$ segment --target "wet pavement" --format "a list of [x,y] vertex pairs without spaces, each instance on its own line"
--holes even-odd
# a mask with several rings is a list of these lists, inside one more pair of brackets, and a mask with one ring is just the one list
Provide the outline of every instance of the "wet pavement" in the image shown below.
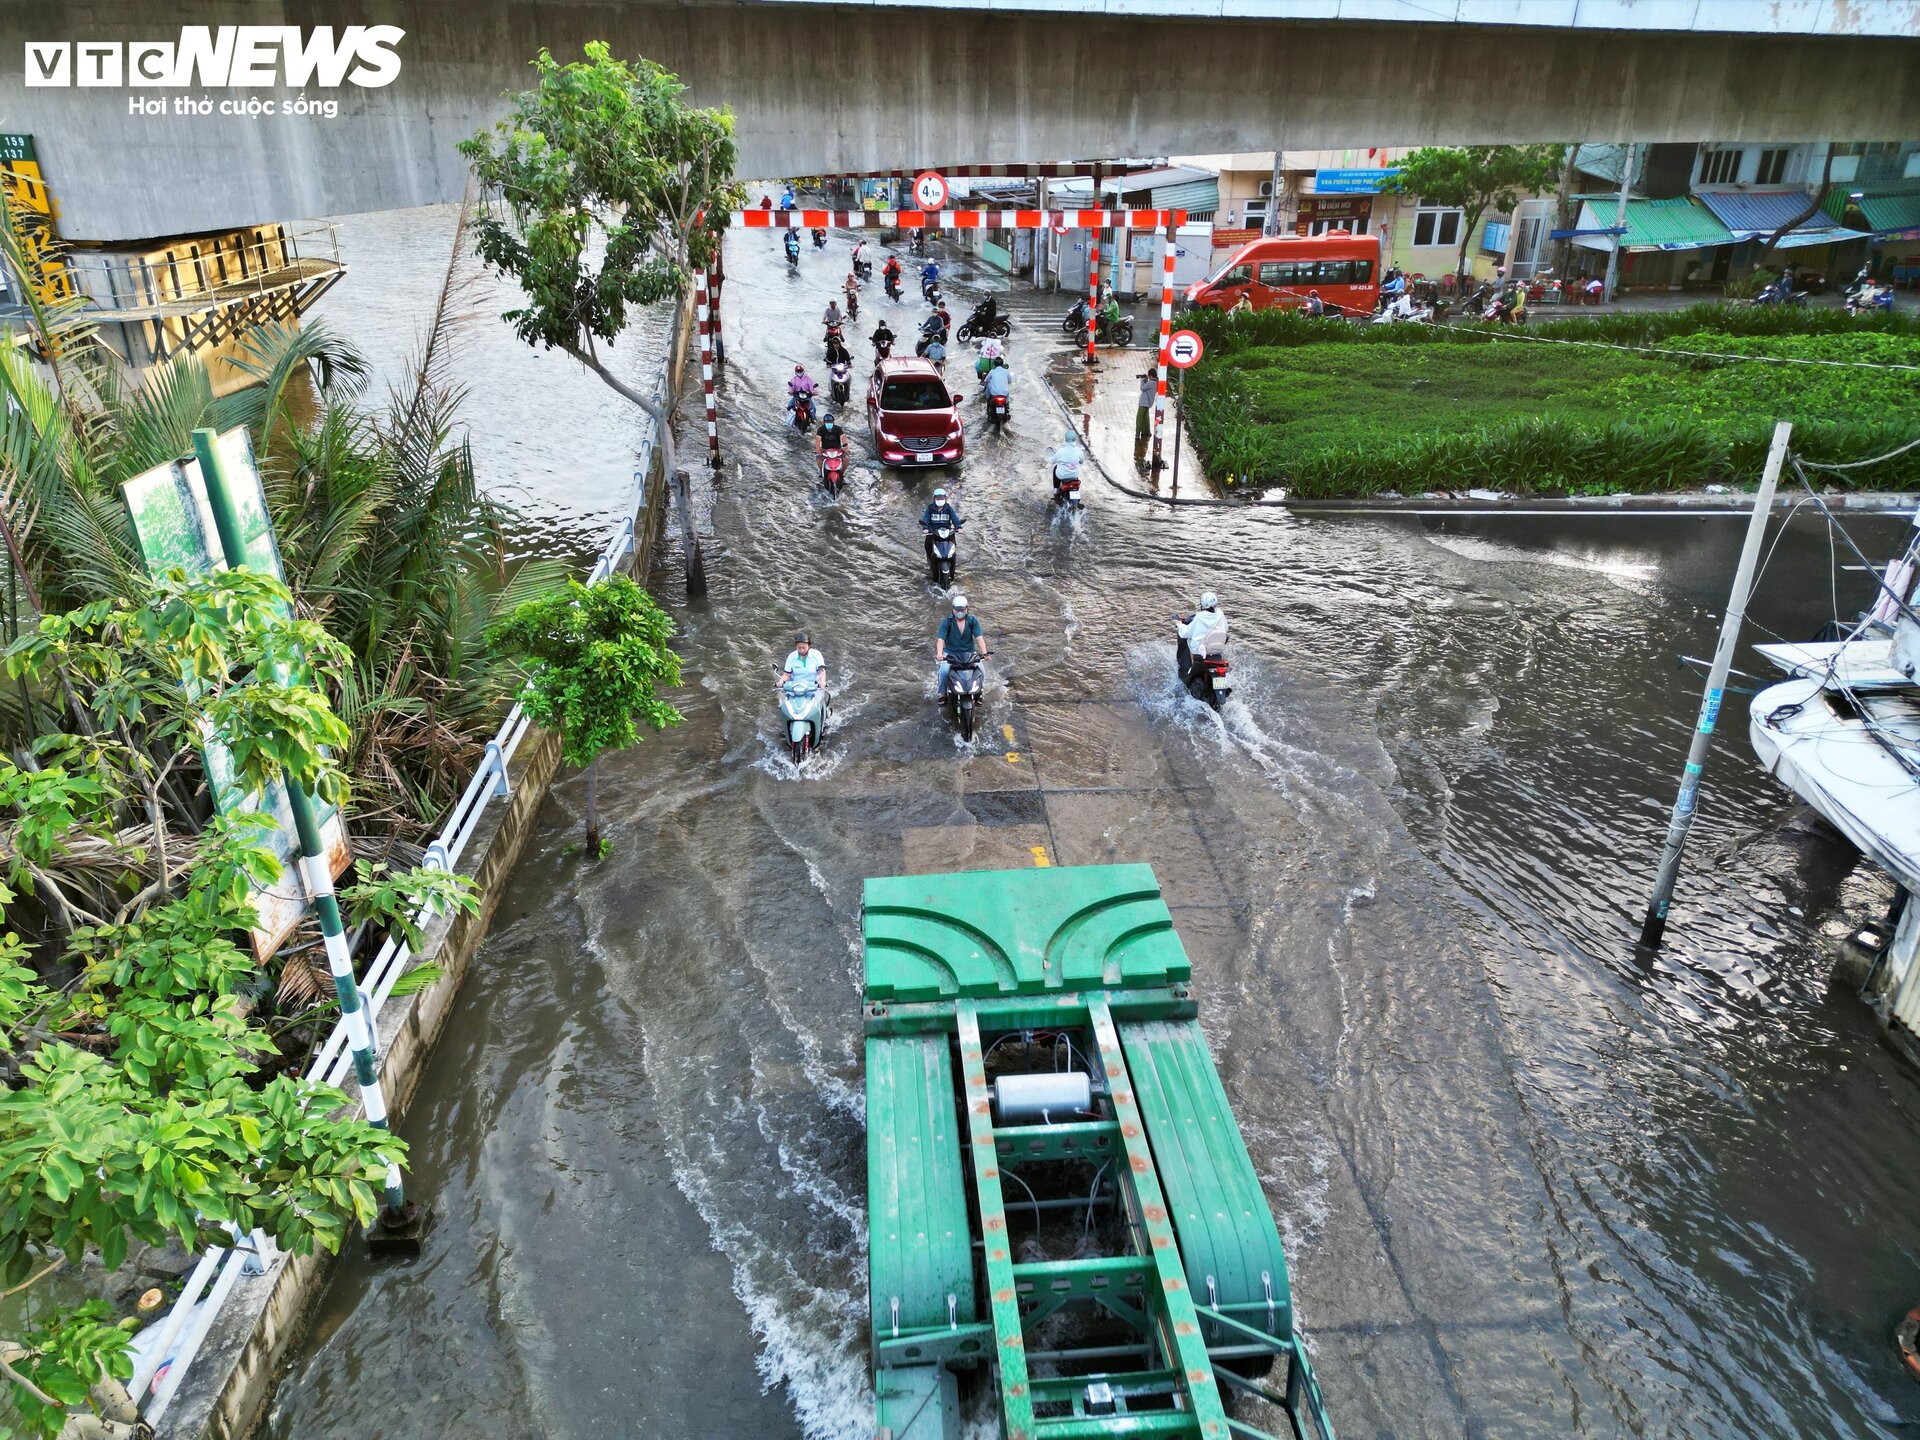
[[[1727,724],[1663,954],[1632,944],[1698,695],[1675,655],[1709,653],[1742,522],[1645,516],[1298,520],[1277,509],[1170,508],[1095,485],[1079,519],[1051,514],[1042,460],[1061,424],[1047,372],[1066,347],[1057,323],[1016,322],[1014,424],[1003,438],[969,422],[960,574],[994,650],[978,743],[965,745],[931,703],[931,634],[946,598],[926,582],[915,518],[933,481],[873,467],[857,416],[851,482],[833,503],[778,414],[793,361],[819,371],[818,314],[844,271],[845,237],[788,277],[772,236],[729,243],[723,471],[697,488],[711,595],[688,604],[669,548],[651,582],[682,623],[685,725],[604,763],[600,800],[616,853],[595,867],[569,858],[583,792],[576,776],[550,799],[407,1124],[417,1185],[440,1214],[421,1261],[385,1271],[346,1261],[268,1432],[292,1440],[376,1434],[868,1438],[859,992],[859,884],[869,874],[1128,860],[1152,862],[1194,963],[1203,1021],[1290,1253],[1300,1314],[1343,1437],[1891,1435],[1920,1418],[1920,1395],[1887,1350],[1892,1323],[1920,1294],[1911,1200],[1920,1088],[1832,972],[1839,930],[1886,899],[1881,884],[1804,826]],[[1752,614],[1760,631],[1806,636],[1829,616],[1827,535],[1802,515],[1774,553]],[[1185,700],[1172,676],[1169,616],[1211,585],[1233,619],[1234,696],[1218,716]],[[771,673],[802,625],[827,654],[836,701],[829,745],[802,771],[783,755]],[[1901,527],[1860,520],[1862,548],[1886,554]],[[863,369],[874,304],[854,329]]]

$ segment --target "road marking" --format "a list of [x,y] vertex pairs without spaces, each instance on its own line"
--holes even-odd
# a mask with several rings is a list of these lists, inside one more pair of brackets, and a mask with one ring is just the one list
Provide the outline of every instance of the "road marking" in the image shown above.
[[1016,743],[1016,737],[1013,727],[1009,724],[1003,724],[1002,729],[1004,737],[1009,744]]
[[1005,756],[1007,763],[1012,764],[1018,764],[1020,760],[1020,756],[1018,752],[1007,752]]
[[1035,868],[1046,868],[1051,866],[1052,862],[1044,845],[1036,845],[1029,848],[1033,858]]
[[[1007,743],[1011,746],[1017,743],[1015,733],[1011,724],[1002,723],[1002,733]],[[1020,753],[1016,750],[1010,750],[1005,757],[1008,764],[1017,764],[1020,760]]]

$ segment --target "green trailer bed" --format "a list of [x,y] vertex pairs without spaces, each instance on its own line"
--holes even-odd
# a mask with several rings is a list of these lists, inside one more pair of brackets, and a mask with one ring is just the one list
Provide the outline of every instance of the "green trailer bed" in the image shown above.
[[[984,1372],[994,1389],[1005,1440],[1091,1440],[1128,1434],[1260,1440],[1267,1434],[1227,1409],[1226,1390],[1249,1392],[1281,1410],[1296,1440],[1333,1440],[1316,1383],[1294,1325],[1284,1250],[1196,1017],[1188,960],[1149,866],[1127,865],[883,878],[866,882],[864,917],[872,1353],[880,1440],[953,1440],[959,1433],[958,1382]],[[1258,1379],[1283,1364],[1278,1389]]]

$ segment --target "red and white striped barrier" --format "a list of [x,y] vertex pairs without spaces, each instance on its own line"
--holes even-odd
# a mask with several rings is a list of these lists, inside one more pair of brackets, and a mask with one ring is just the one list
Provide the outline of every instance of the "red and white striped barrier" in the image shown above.
[[730,224],[753,229],[957,229],[1104,229],[1153,230],[1184,223],[1187,211],[1146,209],[1043,210],[839,211],[797,209],[789,211],[750,209],[730,213]]
[[1171,227],[1162,231],[1164,255],[1157,365],[1158,369],[1152,447],[1153,470],[1158,471],[1162,464],[1162,446],[1168,397],[1168,377],[1173,308],[1173,282],[1176,232]]
[[[1100,304],[1100,236],[1103,225],[1096,225],[1091,231],[1089,244],[1090,274],[1090,296],[1084,361],[1089,366],[1097,364],[1096,353],[1098,315]],[[1099,201],[1103,177],[1103,168],[1097,164],[1092,171],[1092,198]]]
[[695,305],[706,425],[710,465],[717,470],[721,466],[712,343],[712,320],[709,286],[709,272],[704,268],[695,271]]

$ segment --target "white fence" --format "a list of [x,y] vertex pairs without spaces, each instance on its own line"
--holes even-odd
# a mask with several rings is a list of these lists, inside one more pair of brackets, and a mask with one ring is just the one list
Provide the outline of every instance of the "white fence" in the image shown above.
[[[264,1232],[257,1231],[244,1243],[202,1253],[174,1305],[159,1324],[157,1343],[138,1344],[139,1360],[128,1388],[148,1424],[158,1428],[195,1362],[217,1316],[244,1275],[264,1275],[279,1259],[278,1249]],[[533,725],[516,702],[501,725],[437,837],[426,848],[426,864],[448,871],[455,870],[489,806],[511,795],[509,765]],[[616,573],[635,548],[638,523],[647,510],[658,446],[656,427],[647,422],[636,460],[632,501],[626,517],[614,530],[585,581],[591,586]],[[363,1004],[376,1037],[380,1012],[414,955],[408,946],[389,935],[359,979]],[[345,1022],[335,1025],[306,1071],[305,1078],[339,1088],[353,1069]],[[671,364],[684,324],[684,312],[677,309],[652,392],[670,410],[673,402]],[[433,906],[425,906],[413,918],[422,929],[436,916]]]

